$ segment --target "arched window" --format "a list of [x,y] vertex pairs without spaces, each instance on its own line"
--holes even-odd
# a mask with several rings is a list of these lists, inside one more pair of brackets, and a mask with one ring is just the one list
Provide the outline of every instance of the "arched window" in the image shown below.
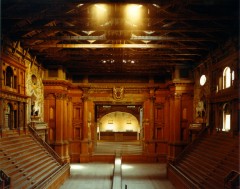
[[11,67],[9,65],[6,69],[6,86],[13,87],[13,71]]
[[221,130],[225,131],[229,131],[231,128],[231,116],[230,105],[228,104],[224,104],[223,107],[223,129]]
[[231,69],[228,67],[226,67],[223,72],[223,89],[228,88],[231,86]]

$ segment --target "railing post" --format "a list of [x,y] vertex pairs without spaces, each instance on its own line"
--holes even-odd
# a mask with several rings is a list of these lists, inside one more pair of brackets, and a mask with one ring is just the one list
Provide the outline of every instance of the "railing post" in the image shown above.
[[10,188],[11,180],[11,178],[2,170],[0,170],[0,184],[1,188],[5,189]]

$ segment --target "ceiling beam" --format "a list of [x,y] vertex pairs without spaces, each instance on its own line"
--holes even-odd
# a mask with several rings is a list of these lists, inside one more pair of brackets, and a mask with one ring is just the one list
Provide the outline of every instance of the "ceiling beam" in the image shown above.
[[36,30],[45,31],[81,31],[79,32],[87,31],[91,31],[106,32],[110,33],[110,32],[114,33],[119,32],[123,33],[126,32],[132,32],[130,33],[137,32],[151,31],[158,32],[191,32],[193,33],[198,32],[196,33],[203,32],[209,32],[226,31],[226,27],[219,26],[217,27],[210,27],[212,26],[206,27],[198,27],[200,26],[195,27],[191,26],[177,27],[168,27],[166,28],[158,26],[151,26],[146,28],[136,27],[128,27],[124,28],[124,27],[114,29],[114,27],[105,27],[95,26],[97,27],[92,26],[81,25],[77,26],[30,26],[24,27],[14,28],[14,32],[19,31],[32,31]]
[[43,48],[41,49],[48,48],[87,48],[91,48],[95,49],[100,48],[138,48],[147,49],[152,48],[157,49],[162,48],[166,48],[185,49],[204,49],[203,47],[199,47],[193,46],[195,47],[189,46],[172,45],[158,44],[38,44],[34,45],[25,45],[26,47],[33,48],[38,48],[36,49]]
[[[78,40],[76,41],[97,40],[115,40],[117,39],[113,37],[115,36],[106,37],[106,36],[104,33],[103,35],[97,36],[53,36],[47,37],[49,36],[43,37],[22,37],[21,39],[22,41],[31,40],[35,40],[54,41],[63,41],[61,40],[68,41],[73,41]],[[137,40],[156,41],[218,41],[219,39],[212,37],[213,38],[200,37],[196,38],[198,37],[193,38],[191,37],[177,37],[159,36],[136,36],[132,35],[128,40]],[[116,40],[125,40],[124,35],[118,39]]]

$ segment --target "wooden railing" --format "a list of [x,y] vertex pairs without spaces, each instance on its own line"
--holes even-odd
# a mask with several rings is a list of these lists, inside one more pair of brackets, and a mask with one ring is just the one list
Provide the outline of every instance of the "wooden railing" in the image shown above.
[[29,130],[34,137],[40,144],[44,146],[47,151],[57,160],[60,165],[64,165],[64,163],[56,152],[44,141],[42,139],[30,124],[28,126]]
[[122,187],[122,161],[121,154],[117,154],[116,152],[114,165],[113,172],[112,187],[112,189],[121,189]]
[[11,181],[11,179],[6,173],[5,174],[3,170],[0,170],[0,188],[3,189],[10,189]]
[[180,171],[173,165],[170,163],[167,165],[170,166],[170,167],[174,172],[176,174],[181,178],[182,182],[186,183],[185,184],[185,186],[187,185],[188,187],[186,188],[193,189],[200,189],[201,187],[195,183]]
[[190,149],[201,140],[202,140],[202,136],[205,135],[206,131],[207,133],[208,127],[204,127],[197,136],[195,140],[190,143],[190,144],[185,147],[183,151],[179,154],[173,162],[173,166],[174,165],[179,162],[184,155],[189,152]]
[[228,173],[228,174],[224,179],[224,187],[225,189],[229,189],[240,188],[240,173],[234,170],[232,170],[232,171]]
[[[70,167],[69,163],[65,163],[62,167],[58,169],[55,173],[51,174],[51,176],[46,176],[46,177],[42,179],[42,181],[37,183],[32,186],[31,187],[31,188],[36,189],[48,188],[48,186],[50,186],[58,179],[59,179],[60,176],[66,173],[66,171],[70,171]],[[70,172],[69,173],[70,175]]]

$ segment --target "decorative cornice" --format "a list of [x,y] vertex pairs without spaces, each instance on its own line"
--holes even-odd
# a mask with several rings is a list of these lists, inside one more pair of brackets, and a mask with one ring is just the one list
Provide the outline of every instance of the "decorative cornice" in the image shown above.
[[14,57],[10,57],[10,56],[3,53],[1,53],[1,55],[0,59],[3,59],[1,60],[9,64],[10,64],[15,67],[23,70],[26,71],[27,67],[26,65],[22,64],[22,63],[17,56],[16,59]]
[[18,94],[20,93],[15,93],[7,91],[3,91],[3,89],[0,93],[0,98],[6,99],[7,100],[11,100],[23,102],[27,102],[27,98],[31,98],[29,97],[24,95]]
[[44,87],[45,86],[52,86],[52,85],[56,86],[71,87],[72,83],[68,81],[64,80],[43,80]]

